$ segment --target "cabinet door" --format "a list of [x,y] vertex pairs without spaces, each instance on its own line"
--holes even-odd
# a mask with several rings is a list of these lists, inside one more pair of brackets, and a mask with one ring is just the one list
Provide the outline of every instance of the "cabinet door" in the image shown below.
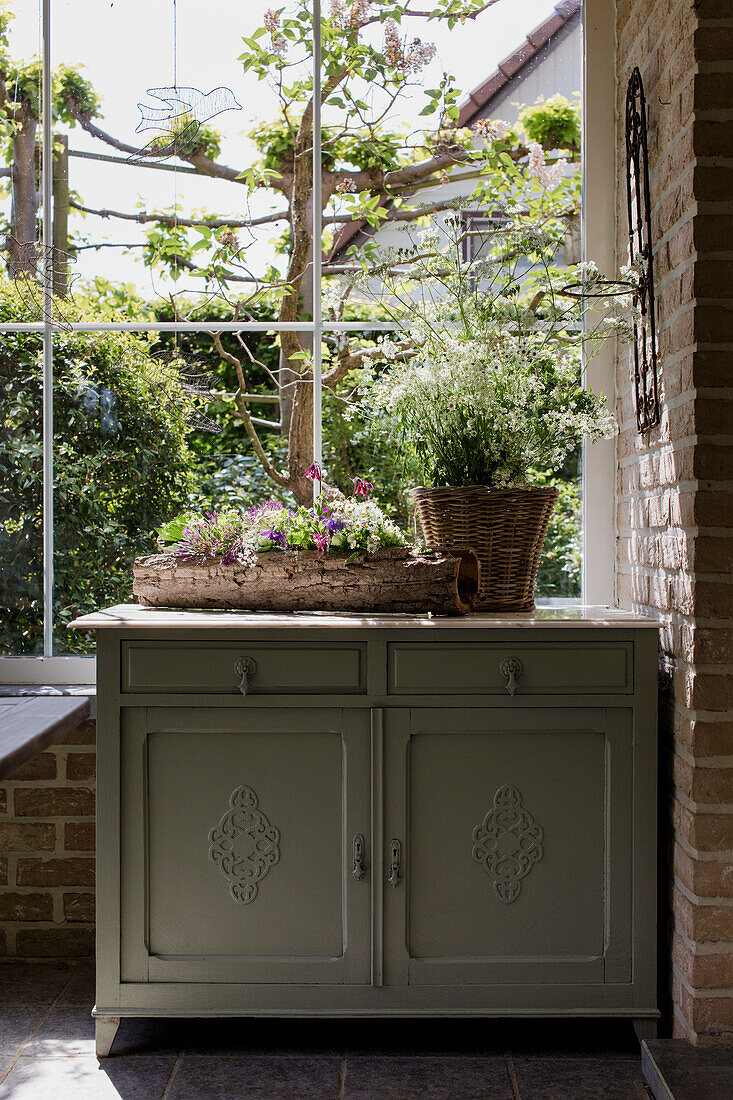
[[[136,708],[123,713],[122,892],[122,980],[290,983],[367,982],[370,974],[370,875],[354,876],[354,837],[361,834],[367,847],[370,831],[369,712],[337,709]],[[363,852],[363,863],[368,867],[371,853]]]
[[624,709],[587,709],[486,708],[387,711],[385,747],[385,847],[387,860],[399,861],[399,883],[385,886],[386,980],[390,983],[424,985],[630,982],[632,711]]

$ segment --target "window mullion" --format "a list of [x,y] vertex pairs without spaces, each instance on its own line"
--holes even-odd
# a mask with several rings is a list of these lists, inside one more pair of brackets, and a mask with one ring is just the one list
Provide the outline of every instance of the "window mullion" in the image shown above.
[[42,251],[41,257],[43,296],[43,364],[42,387],[43,419],[42,443],[43,453],[43,600],[44,656],[53,656],[53,575],[54,553],[54,458],[53,439],[54,417],[53,392],[53,327],[51,322],[53,314],[53,234],[52,211],[53,171],[53,130],[51,40],[51,0],[43,0],[42,17],[42,39],[43,43],[42,72]]
[[[313,343],[313,461],[320,464],[322,460],[322,186],[321,79],[321,51],[322,37],[320,0],[313,0],[313,109],[312,132],[313,147],[312,166],[313,172],[312,195],[312,231]],[[320,490],[320,483],[314,479],[313,486],[316,495]]]

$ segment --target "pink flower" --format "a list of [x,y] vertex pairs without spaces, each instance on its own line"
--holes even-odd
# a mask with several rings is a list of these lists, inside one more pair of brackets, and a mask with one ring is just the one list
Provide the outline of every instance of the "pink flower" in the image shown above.
[[314,462],[309,467],[304,474],[303,478],[315,481],[316,479],[320,484],[323,479],[322,471],[320,465]]
[[369,492],[374,490],[373,484],[359,477],[354,479],[354,495],[357,496],[362,495],[366,498]]
[[317,550],[322,552],[327,550],[329,545],[329,538],[327,534],[314,532],[313,535],[313,539],[316,546]]

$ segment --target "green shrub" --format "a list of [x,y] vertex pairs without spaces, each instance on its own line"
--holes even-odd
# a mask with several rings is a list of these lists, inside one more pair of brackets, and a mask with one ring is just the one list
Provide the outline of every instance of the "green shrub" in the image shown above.
[[[55,540],[54,627],[56,651],[88,651],[92,640],[64,629],[71,618],[102,606],[131,599],[131,565],[135,554],[149,549],[155,528],[182,508],[191,490],[193,463],[172,388],[161,384],[149,357],[150,342],[144,337],[127,333],[73,334],[55,336],[54,421],[55,446],[54,529]],[[0,543],[0,599],[4,623],[0,647],[3,653],[35,653],[41,649],[43,628],[42,557],[42,362],[40,338],[35,334],[5,332],[0,349]],[[28,310],[19,306],[12,287],[0,281],[0,320],[34,320]]]

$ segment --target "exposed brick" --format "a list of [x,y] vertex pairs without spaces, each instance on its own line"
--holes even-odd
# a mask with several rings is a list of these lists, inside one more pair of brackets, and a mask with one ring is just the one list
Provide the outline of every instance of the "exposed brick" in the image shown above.
[[[721,803],[733,803],[733,768],[715,767],[694,767],[678,755],[674,758],[674,785],[688,798],[695,802],[710,804]],[[731,827],[731,847],[733,850],[733,821]]]
[[38,894],[8,893],[0,892],[0,920],[9,921],[51,921],[53,914],[53,901],[50,894]]
[[78,922],[93,923],[95,919],[95,895],[91,893],[64,893],[63,900],[64,918],[69,921]]
[[64,831],[64,846],[66,850],[75,851],[95,851],[95,824],[92,822],[70,822],[65,824]]
[[63,736],[59,738],[58,744],[63,745],[91,745],[95,744],[96,738],[96,723],[93,719],[84,722]]
[[721,756],[733,755],[733,722],[725,721],[709,721],[698,718],[692,720],[684,714],[676,714],[674,721],[674,735],[679,745],[692,755],[701,756]]
[[67,759],[66,774],[68,779],[73,780],[86,780],[95,778],[95,767],[96,761],[95,754],[91,753],[70,753]]
[[675,923],[689,939],[699,942],[731,942],[731,906],[711,905],[700,906],[693,903],[677,889],[673,887],[673,909]]
[[82,857],[44,860],[24,858],[18,859],[17,876],[17,885],[37,885],[54,886],[58,885],[75,886],[94,885],[95,878],[94,859]]
[[699,860],[692,857],[682,846],[677,844],[674,848],[674,873],[683,885],[692,893],[698,897],[708,899],[733,897],[733,864],[728,860]]
[[14,808],[17,816],[47,817],[54,816],[88,816],[94,814],[95,806],[94,794],[90,789],[76,788],[17,788],[14,793]]
[[19,930],[17,936],[17,953],[19,957],[30,958],[58,958],[89,957],[94,954],[94,931],[88,928],[59,928],[47,929]]
[[9,775],[7,779],[15,781],[23,781],[56,778],[57,771],[56,756],[52,753],[42,753],[27,761]]
[[7,815],[7,788],[0,788],[0,815]]
[[8,859],[5,857],[0,857],[0,885],[8,885]]
[[697,954],[690,950],[689,945],[680,937],[674,936],[672,948],[672,961],[693,988],[708,989],[722,989],[733,988],[733,954]]
[[0,930],[0,957],[7,957],[7,943],[6,934],[4,930]]
[[55,846],[55,825],[48,823],[26,822],[0,822],[0,850],[10,852],[45,851],[53,850]]
[[[728,851],[733,847],[733,815],[725,813],[693,812],[675,799],[673,807],[673,821],[676,832],[695,850],[703,852]],[[733,911],[730,915],[731,926],[730,930],[733,934]]]

